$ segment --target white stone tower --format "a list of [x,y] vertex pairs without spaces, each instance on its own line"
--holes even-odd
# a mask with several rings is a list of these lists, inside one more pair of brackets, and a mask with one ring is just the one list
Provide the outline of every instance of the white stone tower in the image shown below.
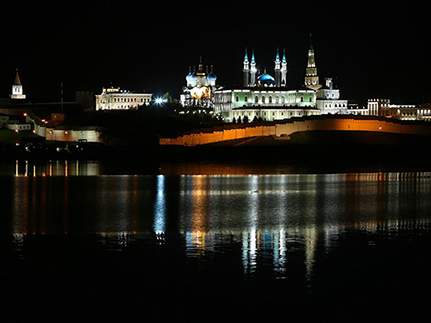
[[25,99],[26,97],[27,96],[23,94],[23,88],[19,77],[18,70],[19,69],[16,69],[16,73],[14,83],[12,86],[12,94],[10,95],[11,99]]

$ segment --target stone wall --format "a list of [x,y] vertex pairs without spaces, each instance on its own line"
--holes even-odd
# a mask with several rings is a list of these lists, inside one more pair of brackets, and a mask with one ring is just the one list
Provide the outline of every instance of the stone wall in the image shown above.
[[297,118],[272,122],[230,125],[209,129],[202,129],[199,131],[185,134],[176,138],[160,138],[159,145],[171,145],[194,146],[244,138],[268,136],[288,136],[295,132],[323,130],[332,131],[365,131],[404,134],[422,135],[431,136],[431,124],[423,122],[404,122],[397,120],[392,120],[387,118],[369,117],[363,117],[323,116],[325,117]]

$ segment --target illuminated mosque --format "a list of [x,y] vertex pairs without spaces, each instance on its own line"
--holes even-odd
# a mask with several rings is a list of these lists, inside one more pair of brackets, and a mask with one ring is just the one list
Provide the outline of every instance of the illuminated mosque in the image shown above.
[[339,90],[335,88],[332,79],[325,79],[325,87],[320,84],[315,60],[314,49],[310,38],[310,47],[308,53],[308,59],[305,73],[304,86],[300,89],[288,89],[288,65],[286,57],[286,53],[284,49],[281,58],[278,48],[275,57],[274,77],[268,74],[265,68],[264,73],[259,75],[254,50],[250,59],[246,48],[243,64],[243,87],[227,88],[219,88],[214,93],[214,113],[221,115],[226,122],[241,121],[265,120],[269,121],[297,117],[325,114],[347,114],[347,100],[339,100]]
[[189,73],[186,77],[186,85],[183,89],[182,93],[180,96],[180,101],[183,107],[197,107],[207,109],[213,109],[213,94],[216,89],[216,82],[217,78],[213,71],[213,65],[208,73],[208,65],[204,72],[204,66],[202,62],[202,58],[201,56],[197,71],[195,67],[193,67],[193,73],[191,67],[189,67]]

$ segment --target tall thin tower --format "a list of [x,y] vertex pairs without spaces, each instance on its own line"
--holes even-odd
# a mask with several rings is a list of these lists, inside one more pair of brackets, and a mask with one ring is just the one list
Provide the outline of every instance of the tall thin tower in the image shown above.
[[255,59],[254,50],[252,50],[252,55],[250,67],[250,82],[251,86],[254,86],[256,83],[256,79],[257,69]]
[[321,88],[323,86],[319,84],[319,78],[317,74],[317,69],[315,61],[314,52],[312,41],[312,36],[310,32],[310,48],[308,52],[308,59],[306,71],[305,82],[305,86],[310,89],[317,90]]
[[287,62],[285,53],[285,49],[283,49],[283,54],[281,66],[281,86],[287,87]]
[[250,77],[250,65],[248,59],[247,49],[246,48],[245,53],[243,65],[243,73],[244,87],[248,87],[250,83],[249,79]]
[[275,62],[275,67],[274,71],[275,73],[275,77],[276,87],[280,87],[281,85],[281,62],[279,54],[279,49],[277,48],[276,58],[274,64]]
[[23,89],[18,72],[18,68],[16,68],[16,73],[14,82],[12,86],[12,94],[10,95],[11,99],[25,99],[27,95],[23,94]]

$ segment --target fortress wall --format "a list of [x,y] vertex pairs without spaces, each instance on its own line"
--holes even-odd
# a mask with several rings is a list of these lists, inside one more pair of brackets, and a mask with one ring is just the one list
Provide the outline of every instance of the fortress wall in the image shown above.
[[327,119],[303,119],[284,121],[270,125],[248,125],[224,126],[211,132],[204,132],[185,134],[176,138],[161,138],[159,141],[160,145],[175,145],[192,146],[245,138],[276,135],[277,136],[290,135],[295,132],[304,131],[334,131],[366,131],[422,135],[427,135],[431,136],[431,125],[423,124],[399,123],[391,120],[340,118],[329,118]]

